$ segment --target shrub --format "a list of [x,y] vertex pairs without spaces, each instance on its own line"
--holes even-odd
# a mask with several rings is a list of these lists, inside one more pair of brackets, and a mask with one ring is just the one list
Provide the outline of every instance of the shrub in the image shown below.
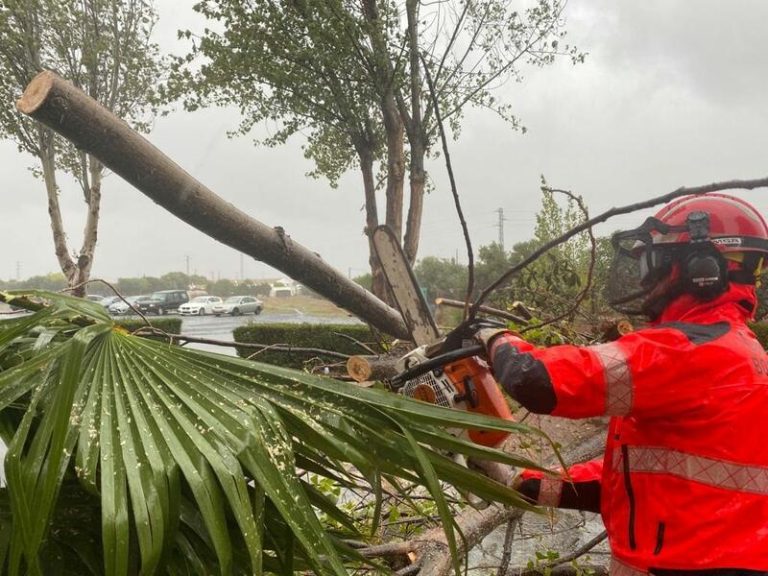
[[[168,317],[170,318],[153,318],[150,320],[152,326],[168,333],[177,334],[181,331],[182,320],[179,318]],[[131,332],[143,327],[146,327],[146,323],[140,318],[133,317],[123,319],[115,320],[115,324],[124,328],[128,331]]]
[[[378,353],[383,352],[383,348],[377,337],[367,325],[357,324],[250,324],[236,328],[233,332],[235,342],[265,344],[263,345],[282,344],[294,347],[328,350],[352,355],[357,354],[370,354],[356,342],[364,343]],[[322,354],[302,352],[282,352],[266,350],[262,352],[238,347],[237,352],[242,357],[248,357],[256,353],[255,359],[259,361],[287,367],[302,369],[306,363],[314,360],[324,363],[340,362],[338,358]]]
[[768,349],[768,321],[762,321],[758,322],[750,323],[750,327],[755,334],[758,340],[764,349]]

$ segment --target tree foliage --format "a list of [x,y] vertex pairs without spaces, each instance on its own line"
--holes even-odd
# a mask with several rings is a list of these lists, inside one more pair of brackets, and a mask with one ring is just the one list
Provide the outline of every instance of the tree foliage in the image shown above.
[[[75,2],[61,2],[54,0],[1,0],[0,8],[0,97],[7,105],[0,108],[0,136],[14,141],[20,151],[34,156],[40,163],[32,169],[45,183],[56,256],[70,286],[78,285],[89,278],[95,252],[104,168],[93,156],[55,135],[52,130],[16,112],[9,103],[14,102],[36,74],[45,69],[53,69],[138,129],[146,130],[155,112],[156,88],[162,69],[157,47],[149,38],[156,18],[150,0],[86,0]],[[71,175],[79,187],[88,208],[82,244],[77,251],[70,249],[58,199],[60,179],[56,173]]]
[[[514,302],[519,301],[534,310],[539,320],[545,320],[568,312],[567,321],[579,316],[593,325],[609,311],[602,293],[612,255],[609,237],[595,238],[595,251],[586,231],[548,252],[523,270],[491,295],[488,304],[502,310],[512,310]],[[541,246],[582,222],[584,218],[575,199],[566,197],[565,202],[558,202],[558,196],[545,185],[542,189],[542,205],[536,216],[536,225],[533,238],[515,244],[509,252],[496,243],[479,247],[475,267],[476,290],[472,298],[506,271],[522,261]],[[466,267],[455,263],[452,259],[425,257],[416,264],[415,273],[430,298],[444,297],[462,300],[466,297],[467,273]],[[586,289],[586,293],[578,309],[574,307],[578,297]]]
[[[520,82],[525,65],[544,66],[563,54],[578,62],[584,56],[563,43],[562,3],[558,0],[538,0],[524,10],[510,0],[422,3],[417,0],[379,0],[307,2],[204,0],[194,8],[216,24],[199,36],[188,30],[179,34],[193,42],[190,54],[179,62],[169,94],[184,97],[188,109],[211,104],[238,107],[244,117],[236,133],[248,134],[256,124],[266,121],[275,129],[263,142],[275,146],[300,131],[307,137],[304,154],[314,162],[313,176],[323,175],[334,185],[341,174],[357,164],[362,172],[368,234],[380,223],[374,163],[378,163],[385,176],[380,183],[385,189],[385,222],[404,243],[405,255],[414,263],[417,254],[426,177],[424,161],[436,141],[435,101],[457,135],[467,105],[489,107],[517,127],[509,106],[494,95],[494,88],[510,78]],[[380,276],[373,252],[371,258],[374,291],[381,296]],[[409,175],[410,203],[404,216],[404,184],[406,171]],[[425,73],[429,74],[435,89],[435,100],[425,90]]]

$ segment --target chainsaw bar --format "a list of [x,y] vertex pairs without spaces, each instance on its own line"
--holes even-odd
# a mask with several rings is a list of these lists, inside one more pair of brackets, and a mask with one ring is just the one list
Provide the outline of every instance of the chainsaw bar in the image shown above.
[[434,319],[428,307],[424,296],[419,287],[414,274],[403,252],[399,242],[389,227],[382,225],[376,228],[373,234],[373,247],[382,266],[385,277],[411,337],[417,346],[429,345],[439,339],[440,334]]

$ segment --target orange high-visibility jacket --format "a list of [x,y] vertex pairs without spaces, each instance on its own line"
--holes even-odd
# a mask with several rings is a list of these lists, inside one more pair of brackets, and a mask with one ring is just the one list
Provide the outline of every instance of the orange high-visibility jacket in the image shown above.
[[654,569],[671,570],[738,569],[768,571],[768,356],[746,324],[756,306],[755,287],[732,283],[726,293],[706,303],[685,294],[672,303],[654,326],[625,335],[615,342],[585,347],[565,345],[540,349],[506,332],[491,341],[489,353],[494,374],[506,391],[531,411],[571,418],[611,415],[604,461],[578,466],[571,471],[575,485],[550,478],[541,480],[537,496],[541,503],[600,510],[608,534],[613,557],[612,574],[641,574]]

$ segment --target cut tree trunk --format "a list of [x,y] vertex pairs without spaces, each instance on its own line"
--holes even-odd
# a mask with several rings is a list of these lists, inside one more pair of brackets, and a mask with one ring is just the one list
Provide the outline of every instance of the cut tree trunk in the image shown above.
[[398,358],[391,356],[365,356],[358,355],[350,357],[347,361],[346,366],[348,375],[353,378],[356,382],[377,381],[384,380],[395,376],[398,372],[397,368]]
[[270,227],[252,218],[219,197],[190,175],[119,118],[75,87],[51,71],[43,71],[31,81],[17,104],[19,110],[48,126],[97,158],[106,166],[179,218],[218,241],[268,264],[297,280],[386,333],[407,340],[409,335],[400,314],[328,264],[316,253],[293,241],[281,227]]

